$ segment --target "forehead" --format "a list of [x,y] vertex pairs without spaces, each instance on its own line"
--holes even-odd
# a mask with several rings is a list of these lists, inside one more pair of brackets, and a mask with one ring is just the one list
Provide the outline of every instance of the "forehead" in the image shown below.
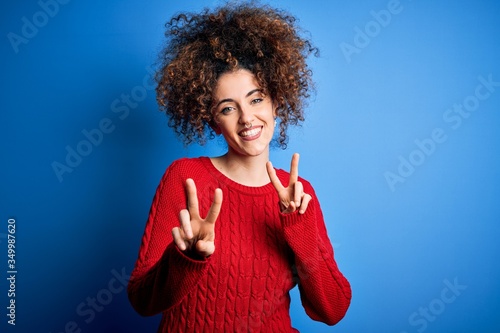
[[241,95],[245,95],[250,91],[260,87],[254,74],[246,69],[239,69],[239,70],[223,73],[219,78],[216,85],[214,93],[216,99],[227,98],[233,98],[240,97]]

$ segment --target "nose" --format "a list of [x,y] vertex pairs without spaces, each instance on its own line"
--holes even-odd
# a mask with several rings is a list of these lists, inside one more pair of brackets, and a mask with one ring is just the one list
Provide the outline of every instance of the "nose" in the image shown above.
[[252,112],[249,107],[240,106],[240,111],[239,122],[242,126],[243,125],[250,123],[251,124],[254,120],[254,116]]

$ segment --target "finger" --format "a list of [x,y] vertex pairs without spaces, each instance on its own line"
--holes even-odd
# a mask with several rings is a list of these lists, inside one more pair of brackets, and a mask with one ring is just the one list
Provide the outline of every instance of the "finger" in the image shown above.
[[199,213],[197,191],[196,186],[193,180],[191,179],[187,179],[186,182],[187,204],[189,212],[192,218],[195,219],[199,218]]
[[294,197],[293,199],[297,207],[301,206],[301,202],[304,195],[302,183],[299,181],[294,183]]
[[284,189],[284,187],[278,177],[277,177],[275,169],[273,167],[271,162],[269,160],[266,164],[266,166],[267,172],[271,181],[271,182],[277,191],[280,192]]
[[222,201],[223,196],[222,195],[222,190],[219,188],[217,188],[214,193],[214,200],[211,206],[205,219],[206,223],[215,223],[220,212]]
[[302,200],[299,212],[299,214],[304,214],[306,211],[309,204],[312,199],[312,196],[308,194],[305,194]]
[[179,227],[174,227],[172,230],[172,234],[174,241],[174,242],[178,248],[182,251],[185,251],[186,249],[186,245],[181,235]]
[[289,186],[295,183],[298,179],[298,171],[299,157],[300,157],[298,153],[294,153],[292,157],[290,171],[290,175]]
[[286,210],[282,212],[285,214],[294,213],[297,208],[297,206],[296,206],[294,201],[291,201],[288,206]]
[[193,234],[192,229],[190,214],[189,214],[188,210],[184,209],[180,211],[179,216],[181,226],[183,233],[184,231],[185,238],[189,240],[193,238]]
[[196,250],[202,255],[206,257],[211,255],[214,253],[215,249],[215,245],[213,241],[207,241],[199,240],[196,244]]

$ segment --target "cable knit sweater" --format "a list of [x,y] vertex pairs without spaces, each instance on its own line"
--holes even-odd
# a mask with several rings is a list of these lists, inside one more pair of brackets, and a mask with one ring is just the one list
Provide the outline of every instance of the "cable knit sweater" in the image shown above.
[[[163,313],[159,332],[298,332],[291,325],[289,310],[290,301],[289,290],[298,283],[303,307],[310,318],[332,325],[338,322],[345,314],[350,303],[351,293],[350,285],[338,269],[324,223],[319,203],[310,184],[302,178],[305,193],[311,194],[313,198],[304,214],[293,213],[285,215],[280,212],[277,193],[271,183],[261,187],[248,187],[235,182],[225,176],[216,169],[208,157],[191,159],[184,158],[173,163],[166,171],[157,189],[143,236],[138,258],[128,286],[128,294],[131,304],[139,314],[146,316]],[[197,187],[201,217],[206,216],[212,202],[215,188],[221,188],[223,192],[223,201],[220,213],[215,224],[215,253],[206,259],[196,260],[187,256],[174,245],[170,230],[179,224],[178,213],[188,206],[183,184],[187,178],[193,178]],[[289,174],[277,168],[277,174],[283,185],[287,186]]]

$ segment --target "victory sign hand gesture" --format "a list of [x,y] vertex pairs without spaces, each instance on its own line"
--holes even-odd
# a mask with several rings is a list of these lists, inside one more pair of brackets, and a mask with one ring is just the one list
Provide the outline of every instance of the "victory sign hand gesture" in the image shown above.
[[218,188],[215,190],[213,203],[204,219],[200,217],[197,190],[193,179],[186,179],[185,188],[187,196],[187,208],[180,211],[179,215],[180,223],[180,227],[173,227],[172,232],[175,244],[182,251],[186,251],[200,255],[203,257],[207,257],[214,253],[215,248],[214,237],[214,226],[220,211],[222,203],[222,190]]
[[267,162],[266,166],[269,177],[279,196],[281,212],[285,214],[292,213],[298,209],[300,214],[303,214],[306,210],[312,198],[310,194],[304,193],[303,185],[298,179],[298,172],[299,154],[295,153],[292,157],[288,187],[285,188],[277,176],[271,162]]

